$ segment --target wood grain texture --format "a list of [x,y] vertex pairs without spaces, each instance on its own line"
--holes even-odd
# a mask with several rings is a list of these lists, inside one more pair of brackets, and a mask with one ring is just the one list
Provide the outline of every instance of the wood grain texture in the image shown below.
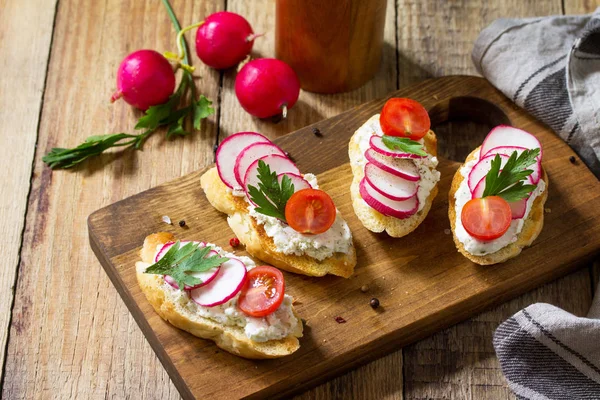
[[[25,3],[14,0],[0,0],[0,70],[2,74],[0,81],[0,120],[3,126],[0,136],[0,164],[5,172],[2,178],[3,194],[0,199],[0,235],[6,240],[0,251],[3,266],[0,270],[0,369],[4,364],[6,347],[16,274],[19,258],[31,173],[44,85],[52,35],[56,1],[32,1]],[[3,378],[3,370],[0,370],[0,383]],[[33,25],[34,29],[27,28]]]
[[595,11],[600,6],[600,2],[597,0],[563,0],[564,11],[566,15],[575,14],[582,14],[591,13]]
[[[149,305],[137,284],[133,267],[143,238],[149,233],[164,229],[159,215],[185,212],[192,223],[187,230],[166,227],[183,239],[207,240],[226,247],[231,234],[223,216],[209,206],[198,184],[199,171],[114,204],[95,213],[89,218],[90,240],[103,265],[184,397],[283,396],[425,336],[564,274],[600,252],[600,184],[586,167],[573,165],[567,160],[573,151],[545,127],[515,107],[484,80],[476,77],[448,77],[425,82],[389,95],[414,98],[424,104],[435,123],[452,117],[453,111],[460,112],[464,97],[485,99],[503,111],[511,123],[537,135],[545,150],[544,165],[552,184],[547,206],[555,211],[546,215],[545,228],[537,241],[517,258],[495,268],[476,266],[458,254],[450,237],[443,231],[448,227],[446,198],[437,198],[427,219],[413,234],[399,240],[371,233],[364,229],[353,213],[347,187],[351,174],[347,159],[347,142],[352,133],[384,104],[385,99],[365,104],[341,115],[315,124],[325,135],[323,139],[308,135],[310,126],[275,141],[294,155],[300,170],[318,173],[321,187],[328,191],[353,230],[359,265],[353,279],[311,278],[286,274],[289,291],[299,300],[298,311],[309,323],[301,349],[290,357],[259,363],[241,359],[221,351],[208,342],[185,334],[161,320]],[[457,163],[441,160],[440,193],[446,192]],[[370,295],[379,297],[383,306],[378,313],[366,306]],[[335,315],[348,316],[346,325],[335,324]],[[358,290],[364,283],[372,288],[368,296]],[[197,375],[198,368],[212,365],[202,376]],[[576,198],[569,195],[573,190],[582,194]]]
[[[166,141],[164,132],[158,132],[145,143],[143,152],[110,153],[90,161],[71,171],[51,171],[40,160],[54,146],[74,146],[90,135],[132,130],[138,113],[122,102],[111,105],[108,100],[115,85],[115,73],[122,58],[135,49],[175,50],[175,32],[160,1],[85,1],[63,0],[59,3],[48,75],[30,198],[7,356],[6,373],[2,394],[6,399],[35,398],[180,398],[178,393],[88,246],[86,219],[90,212],[102,206],[200,168],[212,161],[212,147],[216,137],[215,116],[211,117],[199,132],[182,140]],[[184,26],[223,7],[223,1],[187,1],[174,4]],[[197,82],[200,92],[217,101],[219,74],[198,64],[198,74],[205,78]],[[12,126],[24,126],[38,116],[18,115]]]

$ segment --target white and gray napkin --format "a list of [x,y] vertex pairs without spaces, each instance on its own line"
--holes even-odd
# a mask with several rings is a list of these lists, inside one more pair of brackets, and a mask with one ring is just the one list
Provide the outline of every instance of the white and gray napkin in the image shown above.
[[574,149],[591,170],[600,178],[600,7],[593,14],[582,16],[560,16],[520,19],[498,19],[481,32],[474,46],[472,58],[478,71],[510,99],[549,126]]
[[[561,16],[521,19],[498,19],[483,31],[475,43],[472,58],[479,72],[514,102],[548,125],[575,150],[596,176],[600,178],[600,7],[593,14],[585,16]],[[499,326],[494,335],[494,346],[503,372],[511,389],[519,399],[545,400],[554,399],[600,399],[600,293],[595,299],[587,318],[578,317],[549,304],[534,304],[520,311]]]

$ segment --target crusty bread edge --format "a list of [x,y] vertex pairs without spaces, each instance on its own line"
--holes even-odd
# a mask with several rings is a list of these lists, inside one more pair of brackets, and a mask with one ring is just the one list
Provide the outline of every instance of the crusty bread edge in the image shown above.
[[[474,255],[468,252],[456,236],[455,231],[456,212],[455,205],[455,194],[464,178],[460,172],[461,166],[455,173],[448,196],[449,207],[448,212],[454,241],[458,251],[471,261],[480,265],[491,265],[504,262],[520,254],[523,248],[531,245],[538,236],[543,228],[544,216],[544,205],[547,199],[549,183],[547,173],[542,169],[542,178],[546,185],[544,191],[534,200],[529,214],[524,222],[522,230],[517,236],[517,240],[496,252],[481,256]],[[476,158],[480,148],[480,146],[471,152],[465,161],[466,163]]]
[[218,175],[218,170],[214,167],[204,173],[201,177],[201,185],[209,202],[218,210],[228,215],[228,223],[241,243],[245,245],[247,251],[250,255],[281,269],[291,272],[305,275],[319,277],[330,274],[347,278],[352,275],[357,261],[355,247],[351,245],[349,253],[335,253],[330,257],[320,261],[306,255],[300,256],[292,254],[285,254],[277,250],[272,238],[267,235],[262,225],[258,224],[254,218],[249,215],[246,200],[242,197],[234,196],[221,180]]
[[[167,291],[163,289],[164,285],[162,276],[142,273],[142,271],[153,262],[154,254],[158,245],[174,240],[173,234],[161,232],[147,236],[140,254],[142,261],[136,264],[136,273],[139,286],[149,302],[160,317],[174,326],[200,338],[211,340],[220,348],[233,354],[250,359],[266,359],[282,357],[294,353],[300,346],[298,337],[291,335],[283,339],[264,342],[256,342],[249,339],[245,334],[242,328],[226,326],[197,315],[191,320],[180,307],[176,304]],[[300,330],[297,334],[301,337],[302,322],[299,321]],[[294,310],[294,315],[298,318]]]

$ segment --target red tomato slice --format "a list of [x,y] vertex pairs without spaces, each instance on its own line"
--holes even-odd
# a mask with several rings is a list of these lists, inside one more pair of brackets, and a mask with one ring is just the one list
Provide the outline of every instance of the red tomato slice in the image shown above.
[[512,213],[509,204],[502,198],[498,196],[491,196],[483,198],[477,198],[469,200],[464,206],[461,213],[461,221],[466,231],[473,237],[479,240],[488,241],[501,237],[507,231],[510,226],[512,218]]
[[302,189],[291,196],[286,205],[285,212],[286,221],[293,229],[301,233],[308,234],[317,234],[325,232],[331,227],[335,220],[336,216],[336,208],[331,198],[326,192],[316,189]]
[[285,289],[285,284],[283,274],[277,269],[267,265],[255,267],[247,272],[247,280],[242,289],[238,301],[238,307],[246,314],[255,317],[263,317],[272,313],[277,310],[283,301]]
[[418,102],[414,100],[406,98],[392,98],[386,102],[380,115],[380,122],[383,132],[387,135],[392,136],[405,137],[414,140],[418,140],[425,136],[430,129],[431,125],[430,119],[426,109]]

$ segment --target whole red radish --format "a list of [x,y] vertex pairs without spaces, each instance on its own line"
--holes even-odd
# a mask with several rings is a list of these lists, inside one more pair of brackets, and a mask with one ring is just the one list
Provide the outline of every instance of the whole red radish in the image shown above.
[[111,103],[122,97],[129,104],[141,110],[145,110],[154,105],[165,103],[173,92],[175,88],[175,75],[172,67],[168,60],[159,53],[153,50],[138,50],[127,56],[120,64],[117,74],[117,91],[111,96]]
[[235,13],[223,11],[209,15],[198,29],[196,36],[196,51],[199,58],[207,65],[216,69],[226,69],[234,66],[244,59],[250,52],[253,46],[255,36],[251,27],[247,20],[243,17]]
[[264,58],[250,61],[241,69],[236,77],[235,88],[236,95],[243,108],[249,113],[260,118],[265,118],[286,113],[297,101],[300,91],[300,83],[296,74],[290,66],[281,60]]

